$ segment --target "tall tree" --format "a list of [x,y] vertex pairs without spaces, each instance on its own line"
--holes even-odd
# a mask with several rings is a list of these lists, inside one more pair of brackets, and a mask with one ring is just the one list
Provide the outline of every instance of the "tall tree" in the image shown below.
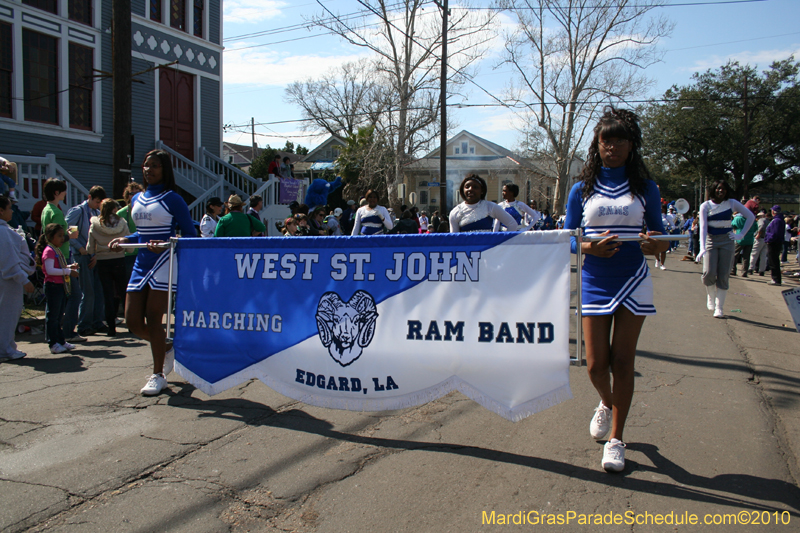
[[654,165],[674,175],[703,177],[708,180],[728,179],[739,197],[747,195],[750,188],[758,188],[778,180],[796,180],[800,174],[800,156],[797,145],[800,138],[800,88],[798,76],[800,64],[792,57],[774,63],[760,74],[752,67],[731,62],[717,69],[693,75],[691,84],[682,87],[674,86],[664,94],[663,101],[648,105],[643,114],[648,154]]
[[333,135],[345,137],[356,134],[359,128],[376,124],[381,113],[386,110],[390,102],[384,93],[384,89],[375,77],[375,68],[372,61],[365,58],[355,62],[346,63],[328,70],[321,78],[294,82],[285,89],[285,100],[299,107],[305,120],[303,128],[307,131],[325,131]]
[[[373,73],[385,96],[387,105],[374,123],[382,138],[388,139],[394,151],[395,169],[387,181],[387,192],[393,204],[398,203],[396,190],[401,177],[401,169],[413,154],[429,149],[439,133],[440,89],[439,78],[442,40],[441,29],[441,12],[431,8],[429,0],[357,0],[364,9],[364,17],[341,17],[324,8],[324,14],[314,18],[315,23],[339,35],[349,43],[370,50],[374,59]],[[464,5],[450,9],[448,37],[448,91],[451,95],[459,88],[473,63],[482,56],[493,35],[495,15],[491,10],[471,11]]]
[[665,3],[661,0],[498,0],[498,7],[512,12],[518,20],[517,28],[505,34],[505,56],[501,64],[511,65],[515,71],[515,80],[509,86],[505,96],[509,104],[524,108],[536,126],[544,132],[545,145],[534,151],[552,154],[557,177],[554,205],[554,212],[563,212],[568,191],[570,166],[599,108],[610,102],[622,102],[643,94],[650,85],[642,70],[660,60],[661,54],[654,45],[671,32],[672,24],[663,17],[657,16],[652,11]]

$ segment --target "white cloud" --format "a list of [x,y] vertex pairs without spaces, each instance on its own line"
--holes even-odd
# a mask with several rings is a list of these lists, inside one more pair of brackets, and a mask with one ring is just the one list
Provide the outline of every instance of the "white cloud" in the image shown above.
[[226,0],[224,3],[224,19],[226,23],[255,23],[274,18],[280,15],[283,8],[287,7],[289,3],[277,0]]
[[[224,69],[226,86],[247,84],[248,85],[267,86],[271,85],[284,86],[290,83],[311,78],[316,78],[330,69],[344,63],[357,61],[367,54],[354,54],[333,56],[311,55],[291,55],[260,48],[252,48],[239,51],[231,49],[226,50]],[[241,44],[242,48],[249,44]]]
[[787,59],[791,54],[796,57],[800,56],[800,46],[793,45],[793,47],[781,49],[750,51],[746,51],[730,54],[726,56],[715,55],[704,58],[695,61],[693,66],[681,69],[685,71],[696,72],[703,72],[710,69],[716,69],[724,65],[729,61],[737,61],[742,65],[758,66],[762,69],[767,68],[772,62]]

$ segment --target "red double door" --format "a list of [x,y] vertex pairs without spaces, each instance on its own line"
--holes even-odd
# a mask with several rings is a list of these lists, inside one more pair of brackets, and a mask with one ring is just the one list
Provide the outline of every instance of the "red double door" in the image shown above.
[[159,72],[159,110],[160,140],[168,146],[190,160],[194,160],[194,76],[173,69],[161,68]]

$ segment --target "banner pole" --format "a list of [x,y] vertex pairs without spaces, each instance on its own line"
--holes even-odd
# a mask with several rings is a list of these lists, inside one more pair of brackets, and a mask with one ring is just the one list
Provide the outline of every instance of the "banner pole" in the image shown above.
[[173,292],[172,288],[173,286],[173,269],[175,254],[174,254],[177,241],[176,237],[170,237],[169,260],[168,292],[168,304],[166,322],[166,341],[172,341],[173,339],[170,333],[172,322]]
[[581,244],[583,237],[583,233],[582,228],[577,228],[576,231],[576,278],[577,280],[576,303],[576,364],[583,367],[582,329],[582,251]]

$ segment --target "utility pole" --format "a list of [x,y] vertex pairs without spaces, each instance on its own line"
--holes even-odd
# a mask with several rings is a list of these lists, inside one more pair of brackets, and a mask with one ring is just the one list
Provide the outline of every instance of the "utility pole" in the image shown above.
[[113,127],[112,159],[113,165],[113,198],[122,198],[124,189],[132,178],[131,165],[133,156],[132,149],[132,86],[131,31],[131,0],[112,0],[112,59]]
[[447,217],[447,169],[446,165],[447,121],[446,115],[447,99],[447,91],[446,87],[447,73],[447,36],[449,9],[448,4],[448,0],[435,1],[442,12],[442,39],[440,93],[441,119],[440,131],[440,212],[442,217]]
[[251,130],[252,146],[253,154],[252,152],[252,157],[254,160],[257,156],[256,152],[257,150],[257,146],[255,138],[254,121],[254,117],[251,117]]

